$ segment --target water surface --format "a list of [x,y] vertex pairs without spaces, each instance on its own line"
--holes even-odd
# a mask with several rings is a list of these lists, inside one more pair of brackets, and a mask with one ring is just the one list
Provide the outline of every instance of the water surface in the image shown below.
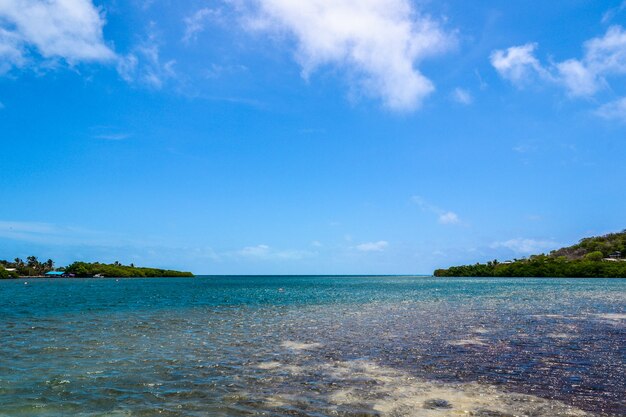
[[0,416],[396,416],[541,416],[626,415],[626,280],[593,279],[452,279],[409,277],[201,277],[193,279],[81,279],[0,281]]

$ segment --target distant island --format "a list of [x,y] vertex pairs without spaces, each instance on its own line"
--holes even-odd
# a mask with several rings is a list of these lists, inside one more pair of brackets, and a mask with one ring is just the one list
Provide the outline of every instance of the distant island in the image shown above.
[[479,263],[472,265],[457,266],[446,269],[438,269],[433,273],[437,277],[562,277],[585,278],[621,278],[626,277],[626,259],[622,258],[626,251],[626,230],[619,233],[613,233],[601,236],[584,238],[578,244],[553,251],[548,254],[533,255],[527,258],[501,262],[495,260],[483,264]]
[[55,268],[55,263],[50,259],[44,262],[40,262],[35,256],[30,256],[24,261],[18,257],[12,261],[0,260],[0,279],[4,279],[24,277],[112,277],[135,278],[162,277],[194,277],[193,273],[154,268],[138,267],[132,264],[128,265],[124,265],[118,262],[112,264],[98,263],[75,262],[65,267]]

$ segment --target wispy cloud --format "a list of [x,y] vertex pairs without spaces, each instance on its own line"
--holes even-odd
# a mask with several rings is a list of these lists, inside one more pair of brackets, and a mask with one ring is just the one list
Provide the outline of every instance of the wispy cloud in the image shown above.
[[449,211],[450,212],[445,212],[439,215],[439,222],[443,224],[457,224],[461,221],[460,220],[457,214]]
[[[166,239],[156,236],[137,237],[115,232],[92,230],[81,227],[42,222],[13,221],[1,220],[0,225],[0,245],[6,257],[21,256],[35,254],[53,258],[60,262],[72,262],[77,260],[111,262],[117,260],[154,266],[179,269],[185,265],[194,265],[199,268],[206,268],[209,263],[215,264],[223,259],[211,248],[204,246],[190,246],[185,243],[176,242],[171,236]],[[201,269],[196,271],[205,272]]]
[[495,242],[489,246],[494,249],[501,248],[506,248],[517,254],[527,255],[540,253],[557,248],[559,244],[551,240],[541,240],[526,238],[516,238],[510,240]]
[[429,57],[446,52],[455,45],[455,35],[443,29],[440,23],[416,10],[415,4],[408,0],[374,0],[357,2],[353,0],[312,0],[304,2],[295,2],[291,0],[253,0],[254,7],[243,7],[245,26],[252,30],[288,33],[295,38],[297,46],[296,58],[302,69],[302,76],[307,79],[318,68],[329,65],[345,70],[352,87],[361,94],[379,97],[388,108],[399,111],[409,111],[418,108],[424,99],[435,90],[433,82],[423,75],[417,67],[418,63]]
[[372,242],[368,242],[357,245],[356,248],[358,251],[367,252],[381,252],[385,250],[389,245],[388,241],[384,241],[380,240],[382,241]]
[[610,9],[604,13],[601,20],[603,24],[606,24],[612,21],[615,17],[621,13],[626,10],[626,1],[624,1],[618,6]]
[[162,61],[159,43],[154,32],[151,32],[145,41],[135,46],[132,51],[124,56],[119,57],[117,68],[118,72],[123,79],[130,83],[135,83],[156,89],[161,89],[166,81],[176,78],[175,65],[177,61],[173,60]]
[[243,258],[261,260],[298,260],[311,257],[316,255],[316,253],[311,251],[290,249],[286,250],[278,250],[264,244],[245,247],[240,250],[233,253],[226,253],[225,256],[233,256]]
[[595,114],[602,118],[609,120],[615,120],[623,122],[626,122],[626,97],[624,97],[619,99],[605,104],[599,107],[595,112]]
[[524,154],[533,152],[537,150],[538,149],[536,145],[528,144],[520,144],[512,148],[513,151],[517,153]]
[[441,208],[428,202],[420,196],[412,196],[411,201],[420,207],[424,211],[429,212],[436,215],[439,223],[446,225],[451,225],[460,224],[461,220],[457,213],[447,210]]
[[468,90],[460,88],[456,88],[452,93],[452,99],[458,103],[464,105],[468,105],[472,104],[473,100],[473,98],[471,94]]
[[221,9],[201,8],[192,15],[185,18],[184,20],[185,28],[185,32],[182,40],[186,43],[196,40],[198,34],[205,30],[206,25],[211,21],[219,20],[222,16]]
[[119,236],[109,233],[90,230],[74,226],[68,226],[42,222],[6,221],[0,221],[0,238],[57,246],[70,244],[85,245],[94,245],[103,246],[119,244],[123,239]]
[[104,140],[115,141],[119,141],[124,140],[130,137],[132,135],[128,133],[107,133],[105,134],[99,134],[94,136],[94,138]]

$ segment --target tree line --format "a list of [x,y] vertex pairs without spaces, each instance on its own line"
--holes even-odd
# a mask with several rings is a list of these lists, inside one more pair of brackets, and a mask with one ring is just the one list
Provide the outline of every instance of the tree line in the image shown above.
[[[50,259],[44,262],[40,262],[36,256],[28,256],[25,261],[20,258],[15,258],[14,261],[0,260],[0,278],[4,278],[22,276],[39,276],[44,275],[48,272],[54,270],[54,261]],[[5,269],[15,269],[15,271],[8,271]]]
[[604,277],[609,278],[619,278],[626,277],[626,262],[611,262],[594,259],[569,260],[563,256],[555,258],[545,255],[538,255],[528,259],[518,260],[511,263],[501,263],[493,261],[482,264],[467,265],[451,267],[446,269],[437,269],[433,274],[438,277],[549,277],[596,278]]
[[194,275],[190,272],[184,272],[172,270],[153,268],[137,267],[133,265],[126,266],[118,262],[112,264],[75,262],[64,269],[66,273],[75,275],[77,277],[92,277],[96,275],[107,277],[191,277]]
[[12,261],[0,260],[0,279],[13,278],[31,276],[43,276],[47,273],[53,271],[65,272],[64,275],[80,277],[92,277],[96,276],[109,277],[192,277],[193,273],[172,270],[155,268],[137,267],[133,264],[128,265],[124,265],[117,261],[111,264],[99,263],[75,262],[65,267],[55,268],[55,264],[53,260],[49,259],[44,262],[40,262],[36,256],[28,256],[24,262],[21,258],[16,258]]
[[611,278],[626,277],[626,261],[619,259],[605,260],[613,255],[616,259],[626,255],[626,230],[618,233],[610,233],[606,235],[584,238],[574,245],[553,251],[548,255],[543,254],[531,256],[527,259],[515,260],[511,262],[500,263],[496,260],[481,264],[456,266],[445,269],[438,269],[434,272],[434,276],[445,277],[576,277],[587,278],[606,277]]

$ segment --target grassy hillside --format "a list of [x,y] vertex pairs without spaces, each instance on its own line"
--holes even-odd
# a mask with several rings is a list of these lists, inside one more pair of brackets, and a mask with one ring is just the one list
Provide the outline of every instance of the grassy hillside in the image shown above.
[[559,249],[550,253],[550,257],[558,257],[562,256],[570,260],[584,259],[589,254],[595,252],[601,252],[604,258],[617,251],[619,251],[626,255],[626,230],[619,233],[613,233],[602,236],[585,238],[581,240],[578,244],[572,246]]

